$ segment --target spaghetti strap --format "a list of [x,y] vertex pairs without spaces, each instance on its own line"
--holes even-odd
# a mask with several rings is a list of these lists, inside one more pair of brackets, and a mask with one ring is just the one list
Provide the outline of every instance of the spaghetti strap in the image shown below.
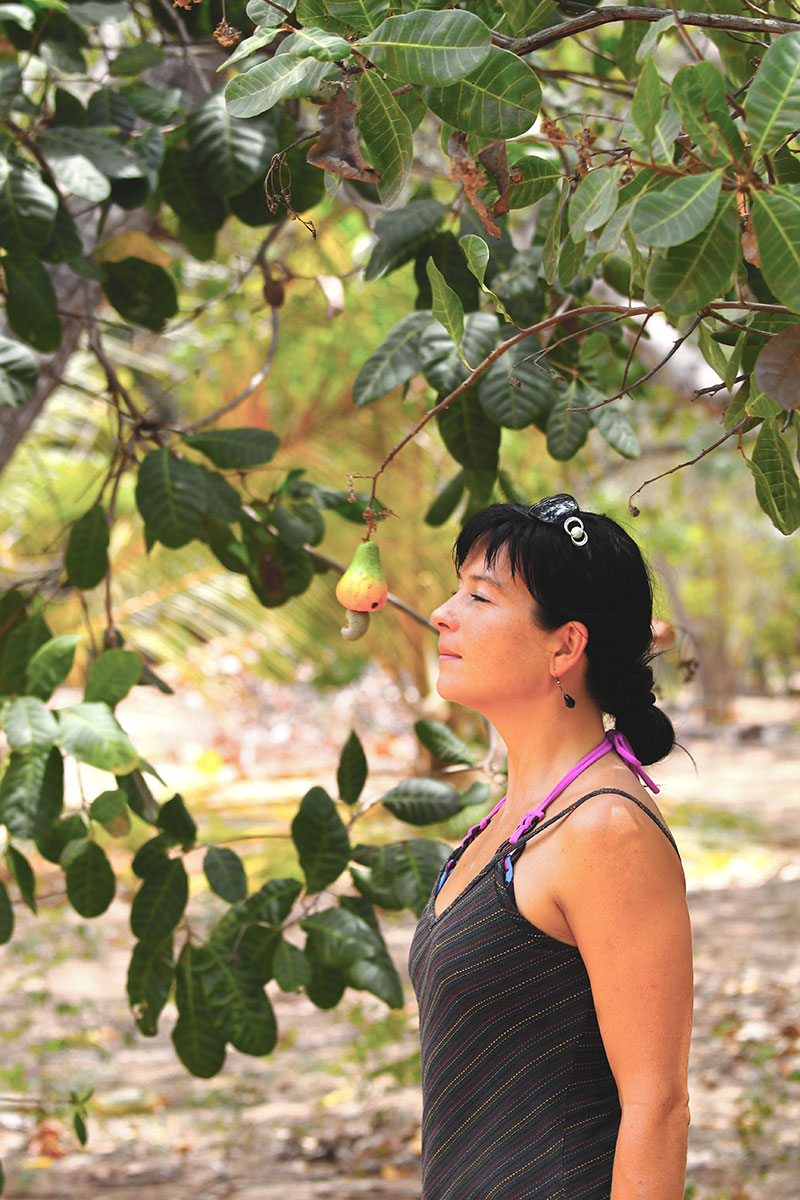
[[514,844],[507,857],[513,863],[530,840],[535,836],[558,821],[569,816],[573,811],[587,801],[597,796],[609,794],[620,795],[630,800],[642,810],[664,834],[680,858],[680,853],[676,843],[671,833],[664,823],[640,800],[635,796],[619,788],[606,787],[595,790],[582,796],[560,812],[543,822],[539,822]]

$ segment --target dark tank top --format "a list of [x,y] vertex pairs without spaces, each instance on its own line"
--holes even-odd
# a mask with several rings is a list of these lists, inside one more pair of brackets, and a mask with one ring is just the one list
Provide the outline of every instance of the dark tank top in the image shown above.
[[676,846],[666,827],[635,797],[617,789],[605,788],[586,794],[550,820],[537,824],[513,845],[507,841],[438,918],[434,912],[435,896],[464,846],[445,864],[415,933],[410,950],[409,969],[419,1006],[423,1102],[422,1148],[423,1200],[608,1200],[621,1111],[615,1082],[603,1046],[586,969],[578,949],[540,932],[517,911],[513,891],[513,865],[531,839],[593,797],[604,794],[622,794],[639,806]]

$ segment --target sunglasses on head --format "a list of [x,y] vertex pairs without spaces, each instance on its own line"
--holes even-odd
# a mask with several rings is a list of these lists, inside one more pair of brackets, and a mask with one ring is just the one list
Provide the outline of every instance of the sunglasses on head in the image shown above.
[[529,516],[548,524],[561,524],[575,546],[585,546],[588,542],[588,536],[579,515],[580,509],[576,500],[569,494],[562,493],[545,498],[530,506],[527,511]]

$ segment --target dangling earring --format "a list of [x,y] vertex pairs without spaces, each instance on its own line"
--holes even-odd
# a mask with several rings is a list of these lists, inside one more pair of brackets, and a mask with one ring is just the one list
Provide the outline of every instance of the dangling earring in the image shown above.
[[559,677],[556,675],[556,681],[565,705],[569,709],[573,709],[576,703],[574,698],[567,694],[564,690]]

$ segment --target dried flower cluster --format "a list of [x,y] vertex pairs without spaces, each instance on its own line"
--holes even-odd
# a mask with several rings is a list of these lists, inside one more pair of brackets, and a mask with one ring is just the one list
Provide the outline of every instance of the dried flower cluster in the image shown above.
[[227,48],[236,45],[242,33],[238,29],[224,18],[216,27],[213,35],[216,41],[223,47]]
[[193,3],[201,3],[203,0],[173,0],[173,7],[178,7],[183,8],[188,10],[191,9]]

